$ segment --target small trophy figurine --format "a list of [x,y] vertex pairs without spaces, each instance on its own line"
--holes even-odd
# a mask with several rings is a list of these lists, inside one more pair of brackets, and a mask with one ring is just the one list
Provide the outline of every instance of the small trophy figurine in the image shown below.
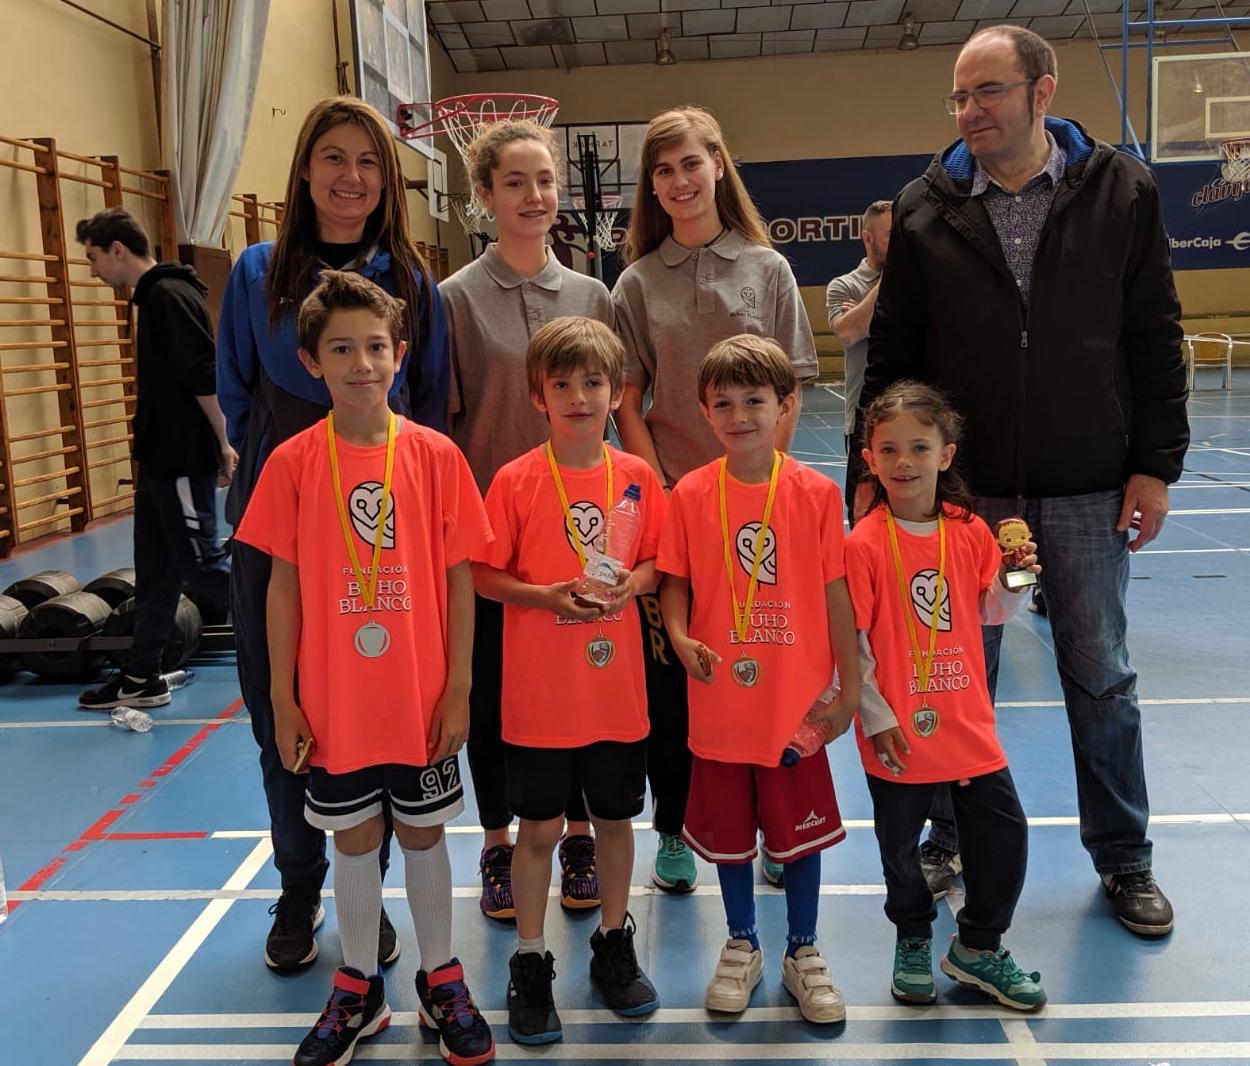
[[1026,521],[1019,517],[1010,517],[998,522],[995,527],[996,539],[1003,551],[1007,567],[1005,578],[1006,586],[1013,590],[1021,589],[1037,584],[1037,575],[1024,568],[1021,561],[1028,555],[1024,545],[1031,540],[1031,532]]

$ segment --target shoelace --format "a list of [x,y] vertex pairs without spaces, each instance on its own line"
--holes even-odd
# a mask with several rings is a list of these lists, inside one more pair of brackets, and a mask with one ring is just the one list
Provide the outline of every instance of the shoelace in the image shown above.
[[989,954],[990,961],[994,964],[1002,979],[1008,983],[1009,987],[1029,983],[1036,983],[1040,978],[1040,973],[1027,973],[1019,967],[1008,949],[999,948],[996,952]]
[[920,846],[921,861],[934,866],[940,866],[949,862],[953,854],[930,841],[926,840]]
[[[526,1002],[531,1003],[537,1001],[544,1005],[552,1005],[554,1001],[551,991],[551,984],[557,976],[553,963],[547,961],[545,957],[535,956],[536,962],[525,962],[526,956],[522,954],[519,978],[519,991]],[[536,993],[543,992],[541,997]]]
[[609,937],[605,936],[608,962],[617,981],[623,986],[636,980],[640,972],[636,956],[632,949],[632,939],[637,927],[632,917],[627,913],[623,926],[619,934]]
[[294,922],[294,916],[297,907],[303,907],[311,911],[312,907],[310,901],[289,893],[285,893],[269,908],[268,913],[275,918],[276,931],[281,935],[289,931]]
[[446,1020],[455,1020],[464,1028],[471,1028],[476,1020],[477,1014],[467,987],[463,982],[453,982],[439,986],[431,992],[431,1000]]
[[907,938],[901,941],[899,950],[901,967],[904,972],[922,972],[927,969],[931,970],[932,963],[927,941]]
[[483,870],[495,885],[501,889],[511,888],[511,862],[509,858],[506,862],[504,856],[499,854],[488,852],[482,861]]
[[573,840],[565,843],[563,850],[563,856],[568,877],[589,878],[595,873],[594,857],[595,853],[593,842],[588,840]]
[[1136,897],[1153,896],[1157,891],[1157,886],[1151,871],[1141,871],[1137,872],[1119,875],[1116,881],[1116,886],[1125,896]]
[[662,848],[665,853],[672,857],[679,857],[685,853],[686,845],[679,835],[662,834]]
[[323,1039],[342,1030],[352,1018],[353,1014],[363,1007],[363,1002],[359,996],[347,990],[335,988],[316,1026],[317,1035]]

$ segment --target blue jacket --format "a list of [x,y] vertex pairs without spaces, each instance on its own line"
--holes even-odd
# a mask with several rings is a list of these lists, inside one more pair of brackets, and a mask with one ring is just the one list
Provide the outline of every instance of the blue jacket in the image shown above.
[[[272,252],[271,241],[247,247],[233,267],[222,301],[217,338],[217,395],[227,421],[228,437],[241,457],[226,509],[232,524],[240,517],[264,462],[278,444],[320,420],[332,405],[325,383],[312,377],[299,361],[294,312],[284,318],[275,332],[269,329],[266,278]],[[449,379],[449,338],[441,299],[435,286],[421,286],[423,298],[415,316],[409,316],[412,339],[390,394],[394,410],[441,432],[446,432]],[[358,272],[393,294],[397,293],[389,252],[377,252]]]

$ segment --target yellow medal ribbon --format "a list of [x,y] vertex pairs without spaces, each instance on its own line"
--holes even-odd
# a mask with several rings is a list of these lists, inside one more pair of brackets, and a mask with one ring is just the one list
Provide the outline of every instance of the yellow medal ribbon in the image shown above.
[[725,564],[733,609],[735,629],[740,644],[744,644],[751,608],[757,588],[759,570],[761,565],[780,473],[784,458],[781,452],[775,451],[765,506],[760,530],[756,542],[753,562],[750,573],[745,601],[740,608],[737,600],[732,557],[733,553],[729,529],[726,484],[727,460],[722,459],[718,476],[719,501]]
[[353,569],[361,590],[361,595],[367,608],[372,608],[375,599],[379,576],[379,564],[386,520],[389,511],[395,451],[396,429],[396,417],[392,412],[389,416],[387,446],[381,503],[374,539],[372,558],[368,582],[360,564],[342,492],[336,444],[333,411],[326,418],[330,462],[334,495],[343,534]]
[[937,518],[939,537],[939,566],[935,598],[931,614],[927,657],[920,647],[911,599],[904,572],[894,516],[888,505],[884,509],[897,580],[915,661],[923,706],[929,687],[929,682],[935,658],[936,642],[945,585],[946,553],[946,535],[944,517],[940,509]]
[[[573,519],[568,499],[550,441],[545,446],[547,459],[562,507],[567,531],[577,554],[582,570],[585,570],[587,559],[576,525]],[[610,519],[613,502],[613,466],[608,445],[604,442],[603,449],[607,473],[607,502],[604,510],[605,536]]]

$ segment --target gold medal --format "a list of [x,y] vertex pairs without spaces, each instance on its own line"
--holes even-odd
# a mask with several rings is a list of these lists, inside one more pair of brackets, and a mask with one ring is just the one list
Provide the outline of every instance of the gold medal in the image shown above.
[[[392,412],[389,416],[385,467],[380,508],[374,540],[370,571],[367,579],[359,559],[343,496],[338,462],[333,411],[326,418],[332,484],[343,536],[351,563],[366,608],[372,610],[376,598],[379,576],[379,566],[387,516],[390,508],[396,437],[396,417]],[[358,629],[353,640],[353,645],[358,654],[367,658],[376,658],[385,654],[392,643],[389,631],[378,622],[370,620]]]
[[933,735],[939,726],[939,715],[936,709],[928,704],[927,697],[936,650],[936,642],[945,588],[946,556],[946,536],[944,516],[939,508],[937,518],[939,541],[939,565],[934,600],[930,620],[929,644],[927,654],[920,646],[914,616],[914,611],[904,572],[894,516],[887,504],[885,508],[885,516],[899,590],[914,658],[922,705],[912,714],[912,729],[922,740]]
[[[740,609],[737,598],[728,515],[726,481],[728,460],[722,459],[718,478],[720,511],[725,564],[733,611],[735,631],[739,645],[744,645],[752,607],[758,583],[758,577],[769,530],[771,515],[784,456],[775,450],[767,496],[760,529],[755,544],[754,556],[748,582],[746,597]],[[747,655],[744,646],[740,656],[731,666],[730,673],[736,683],[747,688],[753,687],[760,681],[761,669],[759,661]]]

